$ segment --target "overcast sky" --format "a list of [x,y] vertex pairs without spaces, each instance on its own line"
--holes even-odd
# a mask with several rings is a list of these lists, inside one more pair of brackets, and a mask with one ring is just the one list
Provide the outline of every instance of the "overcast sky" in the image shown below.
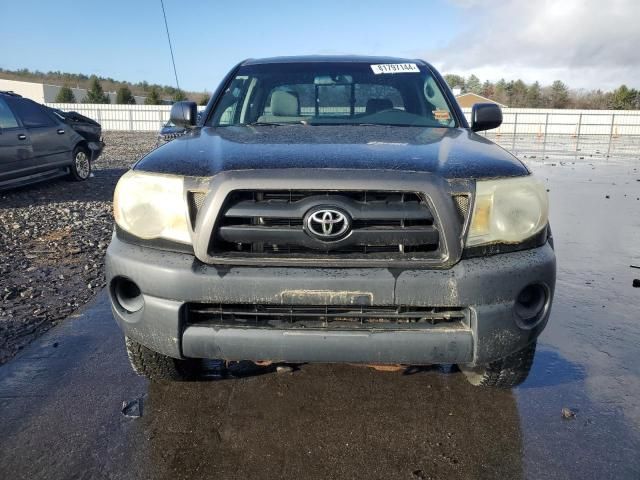
[[441,69],[466,75],[472,73],[484,79],[521,78],[529,83],[537,79],[546,84],[560,78],[574,88],[614,88],[625,82],[629,86],[640,87],[640,0],[458,0],[453,3],[464,12],[464,16],[475,20],[440,48],[426,49],[425,54]]
[[[387,0],[324,0],[316,2],[293,0],[246,0],[242,2],[165,0],[181,86],[189,91],[213,90],[226,72],[243,58],[293,54],[348,53],[420,57],[435,64],[443,73],[475,74],[483,80],[513,79],[520,78],[528,82],[539,80],[545,85],[558,78],[574,88],[612,89],[623,83],[639,89],[640,79],[640,0],[403,0],[394,2]],[[92,2],[22,0],[18,2],[3,2],[0,23],[0,67],[66,71],[99,75],[123,80],[170,84],[174,82],[159,0]]]

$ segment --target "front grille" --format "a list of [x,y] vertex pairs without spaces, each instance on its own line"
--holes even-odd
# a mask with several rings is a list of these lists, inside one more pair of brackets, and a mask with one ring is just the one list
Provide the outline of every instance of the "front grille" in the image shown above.
[[[290,190],[256,191],[239,190],[231,193],[226,200],[220,212],[210,246],[210,254],[240,257],[280,256],[303,257],[308,258],[365,257],[394,258],[435,257],[440,245],[440,237],[432,212],[422,195],[412,192],[382,191],[340,191]],[[342,239],[324,241],[309,233],[304,224],[305,216],[316,208],[336,208],[346,213],[351,221],[351,232]]]
[[242,304],[199,304],[195,303],[186,305],[187,319],[188,325],[258,328],[278,328],[287,329],[298,328],[321,329],[396,329],[426,328],[434,326],[462,327],[466,316],[466,309],[459,307],[376,306],[298,305]]

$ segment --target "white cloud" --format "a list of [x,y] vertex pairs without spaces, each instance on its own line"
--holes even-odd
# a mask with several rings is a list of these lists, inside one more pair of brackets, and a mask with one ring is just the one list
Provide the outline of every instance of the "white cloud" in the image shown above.
[[516,0],[452,0],[462,11],[462,15],[469,20],[469,30],[452,40],[446,47],[427,52],[426,57],[443,71],[465,74],[474,73],[483,79],[522,78],[526,81],[540,80],[544,84],[560,78],[572,87],[611,89],[623,83],[640,88],[640,0],[538,0],[534,1]]

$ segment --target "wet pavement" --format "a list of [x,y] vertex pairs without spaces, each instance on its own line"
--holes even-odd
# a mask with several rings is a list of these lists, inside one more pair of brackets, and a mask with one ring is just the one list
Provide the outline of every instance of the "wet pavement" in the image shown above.
[[[640,272],[628,266],[640,264],[640,165],[532,165],[549,185],[552,208],[551,218],[559,263],[556,297],[549,326],[542,335],[530,379],[512,392],[478,389],[468,385],[460,373],[448,368],[426,368],[400,372],[382,372],[346,365],[305,365],[291,373],[277,373],[271,369],[237,369],[222,377],[212,364],[208,376],[195,383],[149,383],[131,373],[120,332],[111,318],[105,293],[85,309],[44,335],[0,369],[0,478],[378,478],[382,479],[479,478],[640,478],[640,289],[631,287]],[[562,408],[575,411],[575,418],[563,419]],[[123,403],[143,399],[129,406],[126,416],[121,413]]]

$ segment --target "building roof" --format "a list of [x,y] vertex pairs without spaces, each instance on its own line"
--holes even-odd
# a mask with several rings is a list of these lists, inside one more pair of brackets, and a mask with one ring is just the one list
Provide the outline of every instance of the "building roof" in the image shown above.
[[468,98],[474,100],[474,103],[482,103],[484,102],[497,104],[501,107],[507,107],[507,106],[489,98],[485,97],[481,95],[470,92],[466,92],[468,93],[460,94],[455,96],[458,101],[463,98],[467,99]]

